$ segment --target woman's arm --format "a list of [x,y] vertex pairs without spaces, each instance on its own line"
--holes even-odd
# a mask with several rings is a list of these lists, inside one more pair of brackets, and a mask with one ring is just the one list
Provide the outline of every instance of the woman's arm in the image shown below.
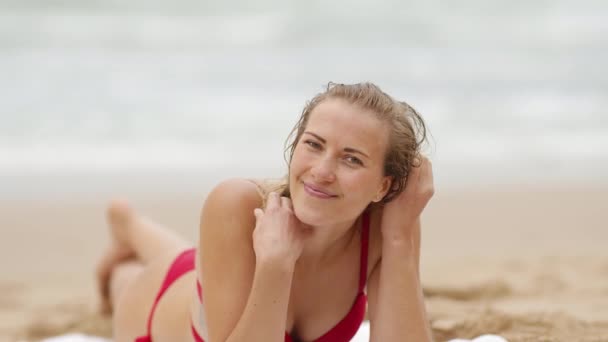
[[372,271],[368,285],[369,311],[371,326],[371,341],[433,341],[426,313],[422,288],[420,283],[419,274],[420,220],[414,223],[412,240],[408,241],[402,240],[382,241],[382,258]]
[[411,169],[403,192],[382,208],[382,220],[381,224],[382,240],[382,255],[381,260],[372,272],[368,288],[370,295],[371,341],[410,341],[414,342],[433,341],[425,309],[423,293],[419,276],[420,236],[420,216],[434,192],[432,169],[430,162],[425,158],[421,156],[420,165]]
[[287,311],[293,271],[288,264],[275,262],[270,259],[256,261],[253,245],[252,236],[256,221],[253,209],[260,207],[262,202],[255,185],[247,180],[229,180],[218,185],[208,196],[201,215],[200,240],[200,258],[203,301],[207,319],[208,335],[211,342],[238,341],[284,341]]

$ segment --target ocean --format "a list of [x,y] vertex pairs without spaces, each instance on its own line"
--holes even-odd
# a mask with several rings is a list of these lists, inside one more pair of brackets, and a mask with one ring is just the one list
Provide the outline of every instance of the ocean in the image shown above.
[[284,172],[283,143],[307,101],[330,81],[345,83],[373,81],[394,97],[408,102],[423,115],[433,136],[426,151],[433,162],[436,182],[442,186],[463,187],[514,184],[608,184],[608,3],[601,1],[468,1],[455,3],[392,1],[306,1],[213,2],[209,1],[34,1],[0,0],[0,192],[34,194],[42,188],[57,189],[80,184],[85,188],[109,175],[133,174],[140,179],[162,175],[164,187],[193,184],[189,177],[211,177],[213,181],[228,176],[280,176]]

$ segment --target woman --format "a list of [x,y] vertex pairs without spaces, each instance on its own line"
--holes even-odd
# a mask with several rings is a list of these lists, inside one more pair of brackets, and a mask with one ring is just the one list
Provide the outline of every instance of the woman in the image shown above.
[[289,172],[285,181],[277,183],[235,179],[222,182],[210,192],[202,209],[198,249],[189,249],[188,244],[164,229],[133,212],[123,202],[113,202],[108,211],[113,244],[98,266],[98,279],[105,310],[114,310],[114,332],[116,341],[349,341],[358,329],[368,308],[372,341],[431,341],[419,277],[420,214],[434,193],[431,165],[420,153],[420,146],[426,137],[425,125],[419,115],[406,103],[396,101],[372,84],[331,84],[308,103],[292,133],[293,141],[288,148]]

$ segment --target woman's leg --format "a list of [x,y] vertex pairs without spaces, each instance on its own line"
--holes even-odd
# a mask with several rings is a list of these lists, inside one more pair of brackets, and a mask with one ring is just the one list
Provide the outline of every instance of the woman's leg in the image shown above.
[[119,299],[119,295],[123,294],[126,287],[136,278],[141,274],[144,269],[144,265],[135,260],[130,261],[128,260],[118,264],[113,268],[109,285],[109,306],[105,312],[109,312],[116,308]]
[[101,311],[108,313],[112,311],[126,286],[136,277],[140,274],[144,267],[157,257],[171,252],[188,248],[189,243],[175,234],[170,230],[134,212],[125,201],[116,200],[110,203],[107,212],[107,217],[111,239],[110,246],[99,262],[97,268],[97,279],[101,300]]

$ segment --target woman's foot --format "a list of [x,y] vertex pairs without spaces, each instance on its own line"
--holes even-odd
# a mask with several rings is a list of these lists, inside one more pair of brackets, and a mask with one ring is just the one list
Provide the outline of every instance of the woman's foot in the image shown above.
[[134,214],[132,210],[126,201],[118,200],[113,200],[108,207],[106,215],[111,234],[111,244],[102,256],[99,261],[96,268],[96,274],[98,290],[100,295],[100,312],[107,314],[112,313],[112,305],[110,293],[110,283],[113,271],[115,267],[124,262],[135,257],[134,249],[123,241],[128,241],[125,237],[130,222]]

